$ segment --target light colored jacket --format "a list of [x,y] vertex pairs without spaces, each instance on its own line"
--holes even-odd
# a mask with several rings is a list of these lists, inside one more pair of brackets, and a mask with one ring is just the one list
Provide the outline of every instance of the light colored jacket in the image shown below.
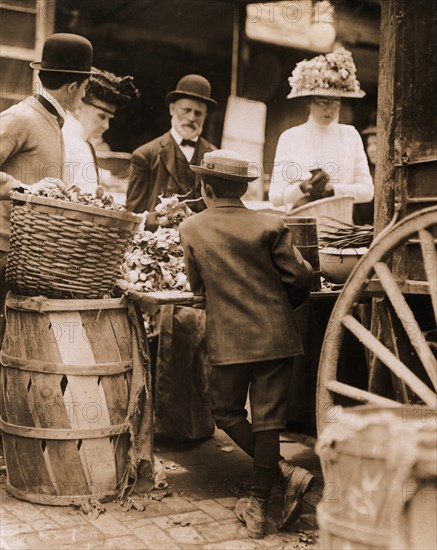
[[52,115],[33,97],[30,97],[0,113],[0,178],[0,250],[9,251],[10,209],[9,196],[11,189],[20,183],[31,184],[35,183],[46,177],[64,178],[64,145],[61,131],[56,118]]

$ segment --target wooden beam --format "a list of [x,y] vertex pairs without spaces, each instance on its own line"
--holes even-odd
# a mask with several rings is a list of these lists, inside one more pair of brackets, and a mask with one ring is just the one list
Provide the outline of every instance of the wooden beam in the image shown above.
[[395,73],[396,48],[398,37],[398,31],[396,15],[396,0],[384,0],[381,7],[381,30],[378,87],[378,101],[377,124],[378,128],[377,141],[377,155],[375,179],[375,235],[382,231],[392,218],[394,211],[395,174],[394,161],[394,143],[395,121],[394,117],[395,103]]

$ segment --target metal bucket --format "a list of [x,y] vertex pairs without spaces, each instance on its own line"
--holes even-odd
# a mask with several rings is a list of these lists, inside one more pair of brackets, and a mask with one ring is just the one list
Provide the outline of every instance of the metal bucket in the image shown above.
[[292,233],[294,243],[301,253],[304,259],[308,261],[313,268],[313,276],[312,289],[310,290],[316,291],[321,289],[320,267],[318,247],[317,225],[315,217],[285,217],[284,222]]

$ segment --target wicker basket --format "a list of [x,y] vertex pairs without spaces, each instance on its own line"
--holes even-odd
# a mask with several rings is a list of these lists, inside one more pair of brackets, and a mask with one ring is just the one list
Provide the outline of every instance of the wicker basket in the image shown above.
[[11,193],[11,219],[10,248],[6,270],[6,279],[10,289],[23,295],[31,296],[42,295],[51,298],[60,298],[89,299],[100,298],[110,293],[118,276],[118,271],[131,239],[139,227],[142,217],[128,212],[118,212],[86,205],[16,193]]
[[347,195],[330,197],[314,201],[287,212],[286,217],[316,217],[318,224],[324,220],[320,219],[324,217],[332,218],[347,223],[353,223],[353,209],[354,197]]

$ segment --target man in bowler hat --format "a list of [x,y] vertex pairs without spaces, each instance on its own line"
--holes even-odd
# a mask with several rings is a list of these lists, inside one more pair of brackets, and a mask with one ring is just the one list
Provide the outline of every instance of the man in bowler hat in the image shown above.
[[172,194],[185,195],[189,207],[196,212],[205,209],[200,192],[200,177],[190,170],[189,164],[198,164],[206,152],[214,150],[214,146],[201,137],[206,116],[216,108],[217,102],[211,98],[211,87],[209,81],[203,76],[193,74],[185,76],[179,81],[175,90],[168,93],[165,100],[171,117],[171,129],[159,137],[135,150],[132,158],[126,204],[127,208],[135,212],[140,213],[146,210],[150,212],[146,226],[153,230],[158,224],[154,210],[159,201],[158,195],[171,196]]
[[3,316],[6,291],[5,272],[7,253],[9,249],[10,211],[9,195],[12,190],[22,188],[35,192],[42,188],[53,187],[63,187],[63,182],[66,178],[65,173],[68,168],[64,163],[64,146],[61,129],[66,111],[75,109],[83,94],[88,80],[91,74],[93,51],[91,43],[85,38],[79,35],[64,33],[55,33],[44,42],[41,61],[29,63],[32,68],[39,71],[39,77],[42,85],[34,96],[28,98],[0,113],[0,303],[0,345],[2,341],[5,325]]

